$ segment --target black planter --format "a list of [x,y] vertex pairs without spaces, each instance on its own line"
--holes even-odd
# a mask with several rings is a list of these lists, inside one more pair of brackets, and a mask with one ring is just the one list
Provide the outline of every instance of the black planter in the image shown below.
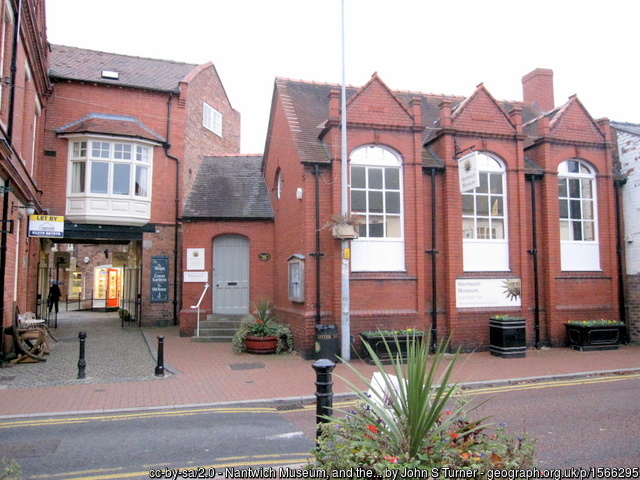
[[[422,333],[411,334],[409,335],[383,336],[364,333],[360,333],[360,337],[369,344],[378,357],[385,363],[391,360],[389,353],[394,357],[399,353],[402,359],[406,359],[407,355],[407,346],[414,341],[422,341],[423,337]],[[363,359],[373,365],[373,361],[370,357],[367,349],[363,347]]]
[[518,317],[510,317],[506,318],[490,317],[490,354],[504,358],[524,358],[526,355],[526,338],[525,319]]
[[624,326],[613,325],[591,326],[571,324],[565,324],[568,339],[568,343],[571,348],[582,351],[607,350],[613,350],[618,349],[624,333]]

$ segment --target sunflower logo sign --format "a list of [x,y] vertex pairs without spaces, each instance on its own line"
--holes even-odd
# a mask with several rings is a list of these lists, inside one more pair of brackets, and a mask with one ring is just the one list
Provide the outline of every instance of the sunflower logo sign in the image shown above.
[[456,307],[461,308],[494,307],[521,306],[521,278],[498,279],[494,278],[460,278],[456,280]]
[[475,189],[479,186],[479,173],[477,167],[477,152],[474,152],[462,158],[458,162],[458,166],[460,186],[460,191],[464,192]]

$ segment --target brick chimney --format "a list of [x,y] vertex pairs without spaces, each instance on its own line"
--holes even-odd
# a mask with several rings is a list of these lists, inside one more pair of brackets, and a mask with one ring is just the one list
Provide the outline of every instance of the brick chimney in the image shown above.
[[553,70],[538,68],[529,73],[522,78],[523,92],[523,99],[525,103],[535,103],[538,108],[544,112],[548,112],[554,109],[555,105],[554,101],[553,78]]

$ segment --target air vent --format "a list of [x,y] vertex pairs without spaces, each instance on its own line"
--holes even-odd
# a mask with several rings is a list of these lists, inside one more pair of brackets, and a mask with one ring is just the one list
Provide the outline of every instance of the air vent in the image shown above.
[[101,77],[106,79],[119,80],[119,72],[116,71],[104,70],[101,73]]

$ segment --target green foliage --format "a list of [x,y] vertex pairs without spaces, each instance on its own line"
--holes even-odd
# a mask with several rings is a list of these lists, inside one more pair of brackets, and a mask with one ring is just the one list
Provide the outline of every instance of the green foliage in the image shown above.
[[239,328],[234,334],[232,341],[234,349],[238,352],[242,352],[246,350],[245,341],[247,335],[261,337],[274,336],[278,337],[278,344],[276,353],[289,352],[293,350],[293,345],[292,334],[289,327],[277,322],[277,318],[273,310],[273,306],[266,300],[261,300],[259,304],[253,304],[254,314],[249,315],[242,319]]
[[572,325],[589,327],[608,326],[624,326],[623,322],[615,320],[599,319],[595,319],[593,320],[586,320],[580,321],[576,320],[568,321],[567,324]]
[[425,332],[417,329],[413,329],[409,328],[410,329],[390,330],[378,330],[361,332],[360,335],[364,335],[370,337],[382,337],[391,339],[395,336],[401,336],[418,335],[416,336],[424,335]]
[[488,433],[489,426],[484,419],[471,421],[467,415],[480,405],[470,408],[468,402],[452,400],[458,386],[448,383],[459,352],[445,360],[445,353],[449,348],[449,341],[440,342],[434,354],[429,354],[430,338],[421,338],[408,343],[406,365],[400,353],[394,353],[391,345],[385,340],[385,346],[392,361],[389,373],[369,344],[364,344],[379,371],[372,379],[367,379],[350,364],[346,364],[370,390],[366,393],[344,378],[360,401],[354,410],[346,412],[344,417],[330,417],[328,422],[321,427],[322,432],[315,451],[315,461],[307,467],[325,469],[330,475],[333,471],[359,467],[369,469],[381,476],[388,469],[417,468],[421,469],[451,467],[484,470],[491,468],[527,468],[533,464],[533,442],[527,437],[510,438],[501,426],[492,434]]
[[524,317],[513,316],[505,315],[495,315],[491,317],[491,319],[498,320],[511,321],[520,320],[524,320]]
[[22,480],[22,467],[18,463],[13,460],[10,460],[4,457],[2,460],[3,467],[0,471],[0,480]]

